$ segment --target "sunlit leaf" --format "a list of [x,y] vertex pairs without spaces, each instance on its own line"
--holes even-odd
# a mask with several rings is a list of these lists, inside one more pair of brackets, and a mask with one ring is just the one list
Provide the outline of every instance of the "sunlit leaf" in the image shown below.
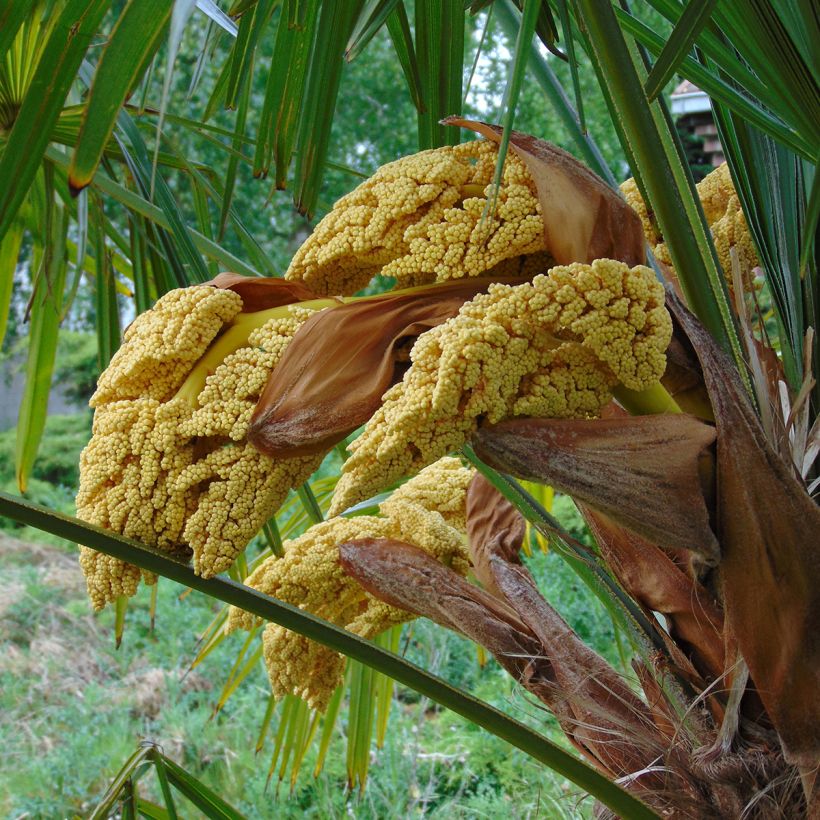
[[111,0],[67,0],[55,23],[6,142],[0,161],[0,239],[5,235],[39,168],[52,131],[88,47]]
[[94,174],[109,138],[113,132],[120,109],[145,66],[146,61],[156,50],[171,15],[173,5],[159,0],[130,0],[119,17],[100,59],[88,97],[80,132],[69,172],[69,180],[73,190],[77,192],[88,185]]

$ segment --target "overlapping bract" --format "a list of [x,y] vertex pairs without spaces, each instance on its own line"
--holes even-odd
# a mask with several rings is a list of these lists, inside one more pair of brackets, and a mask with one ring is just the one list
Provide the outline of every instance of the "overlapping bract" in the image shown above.
[[482,421],[495,422],[510,416],[594,417],[611,398],[611,389],[619,383],[632,390],[643,390],[658,380],[665,370],[665,350],[671,338],[671,320],[664,306],[664,290],[650,269],[607,260],[596,260],[593,264],[558,267],[528,283],[516,286],[496,285],[464,305],[456,317],[420,336],[411,354],[412,365],[401,381],[385,393],[382,406],[349,448],[351,452],[334,495],[331,513],[339,512],[462,445]]
[[396,278],[398,288],[484,274],[492,270],[495,275],[519,275],[523,265],[530,269],[534,260],[521,260],[522,256],[535,255],[535,263],[543,269],[547,267],[541,212],[534,183],[522,161],[512,151],[506,158],[502,182],[495,198],[495,209],[487,208],[497,155],[497,146],[487,140],[424,151],[387,164],[348,195],[341,198],[296,253],[286,274],[288,279],[301,279],[316,293],[350,295],[364,287],[377,272]]
[[[752,277],[752,270],[760,264],[752,241],[750,232],[731,178],[728,164],[724,163],[699,182],[696,187],[713,239],[719,260],[730,291],[734,291],[732,251],[736,254],[742,280],[746,288]],[[671,257],[659,229],[642,196],[635,180],[630,178],[620,186],[627,201],[639,215],[646,238],[656,258],[673,269]]]
[[[205,285],[171,292],[133,323],[91,402],[96,407],[92,438],[82,455],[77,508],[79,518],[171,552],[193,557],[194,571],[207,578],[227,569],[292,488],[303,482],[318,466],[321,456],[274,461],[253,448],[245,439],[249,419],[264,385],[284,349],[309,312],[296,308],[279,308],[247,336],[246,344],[227,356],[204,381],[204,390],[191,394],[183,385],[217,333],[239,314],[243,301],[235,293]],[[141,576],[139,569],[81,546],[80,561],[93,605],[98,609],[122,595],[133,596]]]
[[[362,538],[390,538],[414,544],[463,576],[468,568],[464,523],[467,488],[473,474],[454,458],[445,458],[427,468],[404,485],[379,507],[381,515],[335,518],[313,526],[301,536],[284,544],[284,557],[271,556],[246,579],[246,585],[318,615],[363,637],[371,638],[411,617],[407,612],[390,606],[369,595],[344,572],[339,562],[339,544]],[[278,698],[294,693],[321,711],[325,708],[334,690],[342,681],[345,658],[331,650],[275,624],[268,624],[263,632],[264,656],[274,696]],[[252,629],[258,622],[258,618],[232,607],[227,627],[229,631],[239,628]]]

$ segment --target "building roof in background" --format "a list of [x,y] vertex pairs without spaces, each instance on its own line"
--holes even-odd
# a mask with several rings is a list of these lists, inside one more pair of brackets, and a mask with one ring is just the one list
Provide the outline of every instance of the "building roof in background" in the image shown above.
[[676,87],[671,96],[673,97],[684,94],[701,93],[700,89],[688,80],[685,80]]
[[675,117],[710,111],[711,107],[711,102],[707,94],[689,81],[685,80],[677,86],[671,95],[671,112]]

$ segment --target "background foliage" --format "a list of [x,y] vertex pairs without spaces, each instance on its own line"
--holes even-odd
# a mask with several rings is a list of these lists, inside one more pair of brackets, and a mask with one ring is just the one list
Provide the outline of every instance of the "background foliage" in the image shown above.
[[[748,378],[744,352],[710,239],[659,92],[678,71],[711,93],[722,138],[765,273],[761,309],[795,401],[820,347],[804,335],[820,313],[812,244],[819,210],[816,180],[817,66],[810,53],[817,22],[804,3],[788,3],[776,11],[751,0],[710,10],[712,4],[657,0],[634,6],[588,2],[543,4],[529,61],[530,36],[514,41],[522,20],[512,2],[470,3],[461,49],[461,1],[317,3],[236,0],[230,7],[236,26],[211,2],[162,3],[49,0],[35,6],[11,0],[0,7],[0,183],[0,338],[7,368],[23,367],[27,375],[17,431],[0,434],[0,485],[71,513],[77,449],[88,436],[88,415],[45,420],[50,383],[68,384],[70,399],[84,400],[119,342],[121,328],[165,291],[228,270],[281,275],[292,253],[330,204],[380,165],[423,146],[457,137],[435,125],[441,115],[457,112],[509,124],[514,107],[516,128],[551,140],[578,154],[614,183],[633,173],[657,215],[688,301]],[[318,20],[319,34],[300,116],[288,124],[284,148],[266,158],[272,132],[265,115],[283,59],[278,36],[292,22],[295,39]],[[550,557],[533,561],[543,588],[564,603],[579,634],[612,656],[607,620],[583,618],[592,598]],[[30,658],[25,629],[39,630],[37,573],[24,574],[22,626],[11,620],[10,644]],[[480,681],[459,639],[437,637],[462,664],[446,670],[467,688]],[[408,38],[400,36],[401,9],[408,11],[419,71],[408,68]],[[131,614],[137,649],[146,640],[144,600]],[[558,20],[568,63],[544,56],[555,47]],[[480,771],[483,784],[505,780],[489,762]],[[457,23],[437,42],[436,15]],[[808,384],[810,416],[817,415],[819,388]],[[536,19],[534,1],[526,0],[523,20]],[[395,799],[386,774],[384,806]],[[528,74],[509,72],[515,55]],[[357,52],[351,64],[341,63],[345,48]],[[338,76],[341,90],[336,107],[331,93]],[[433,772],[431,777],[446,795],[448,786]],[[225,643],[209,659],[217,668]],[[160,604],[174,606],[166,587]],[[470,789],[459,781],[457,801]],[[540,713],[530,721],[544,728]]]

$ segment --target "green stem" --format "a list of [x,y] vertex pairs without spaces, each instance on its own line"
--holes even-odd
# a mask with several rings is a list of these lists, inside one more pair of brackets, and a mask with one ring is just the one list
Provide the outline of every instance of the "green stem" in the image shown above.
[[673,414],[679,414],[683,412],[681,408],[659,380],[658,382],[645,389],[640,391],[631,390],[620,384],[613,389],[613,394],[620,404],[632,415]]
[[[528,65],[530,72],[549,100],[567,132],[573,140],[580,155],[588,165],[614,189],[618,188],[617,182],[593,138],[582,130],[577,113],[548,62],[542,55],[537,44],[533,40]],[[493,4],[492,8],[497,10],[498,18],[509,39],[514,43],[520,23],[520,16],[510,0],[501,0]]]
[[239,314],[216,341],[209,347],[193,368],[175,396],[187,400],[193,405],[196,398],[205,386],[205,381],[228,356],[247,345],[249,335],[272,319],[285,318],[289,315],[291,306],[315,310],[336,306],[340,303],[334,299],[317,299],[273,308],[266,310]]
[[313,524],[324,522],[324,516],[317,500],[308,482],[306,482],[297,489],[297,494],[309,518]]
[[380,671],[459,714],[521,750],[573,782],[621,816],[637,820],[659,820],[658,816],[640,801],[573,756],[533,730],[496,709],[377,645],[296,607],[269,597],[235,582],[220,577],[205,579],[195,575],[191,567],[159,551],[122,536],[82,522],[21,498],[0,492],[0,515],[91,548],[168,578],[291,630]]

